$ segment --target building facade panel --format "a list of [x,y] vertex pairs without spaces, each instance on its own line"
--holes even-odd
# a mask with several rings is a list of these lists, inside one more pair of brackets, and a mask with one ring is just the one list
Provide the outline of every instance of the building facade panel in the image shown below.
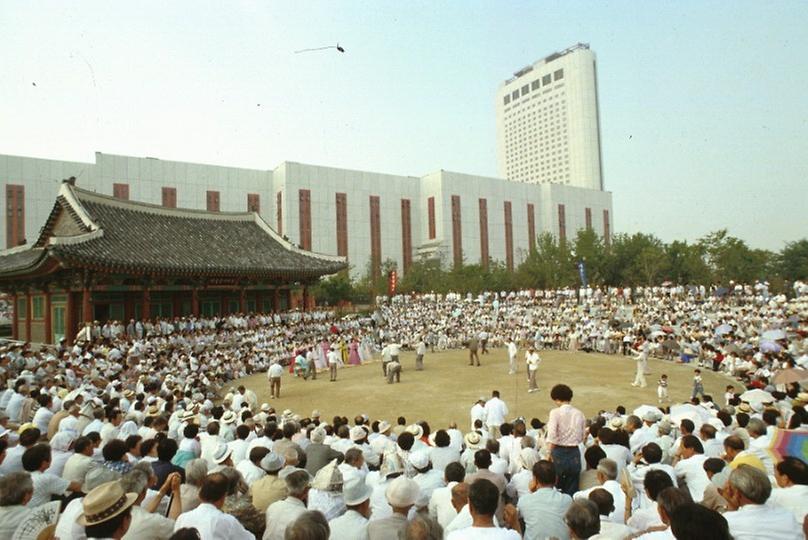
[[480,253],[480,264],[487,270],[489,262],[489,251],[488,222],[487,199],[483,198],[479,198],[479,203]]

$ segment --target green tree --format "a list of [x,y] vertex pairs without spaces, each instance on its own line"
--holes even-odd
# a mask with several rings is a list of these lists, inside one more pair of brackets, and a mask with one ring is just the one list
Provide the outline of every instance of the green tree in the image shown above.
[[729,235],[726,228],[718,231],[711,233],[700,239],[698,243],[704,251],[706,262],[712,273],[713,280],[717,282],[725,282],[731,280],[742,282],[750,282],[756,279],[764,279],[771,269],[770,264],[773,260],[773,256],[770,251],[749,248],[744,241]]
[[538,236],[535,249],[518,268],[518,283],[524,288],[537,288],[541,289],[562,287],[574,284],[577,278],[577,273],[568,242],[558,242],[551,233],[545,232]]
[[602,238],[590,229],[580,229],[577,233],[573,245],[573,250],[574,254],[573,261],[575,263],[583,261],[585,265],[588,282],[593,285],[598,285],[603,283],[603,269],[606,257],[605,245]]
[[608,285],[618,286],[631,285],[645,285],[659,283],[665,272],[666,262],[663,242],[654,236],[641,233],[636,233],[632,235],[624,234],[614,235],[603,265],[604,282]]
[[313,292],[315,296],[320,302],[334,307],[343,301],[352,301],[355,293],[353,283],[350,277],[349,268],[322,280],[316,285]]
[[665,246],[665,253],[667,261],[665,278],[675,283],[688,284],[705,284],[710,282],[710,270],[705,261],[704,252],[703,247],[697,244],[689,244],[685,241],[673,241],[672,243]]
[[776,264],[778,272],[782,278],[790,280],[804,280],[808,279],[808,239],[804,239],[797,241],[788,243],[778,255]]

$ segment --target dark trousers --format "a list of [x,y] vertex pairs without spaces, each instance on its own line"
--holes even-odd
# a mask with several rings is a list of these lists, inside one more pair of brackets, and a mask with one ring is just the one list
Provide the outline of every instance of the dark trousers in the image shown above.
[[581,466],[580,450],[576,447],[554,447],[551,453],[553,462],[557,477],[556,486],[559,490],[571,496],[578,491]]

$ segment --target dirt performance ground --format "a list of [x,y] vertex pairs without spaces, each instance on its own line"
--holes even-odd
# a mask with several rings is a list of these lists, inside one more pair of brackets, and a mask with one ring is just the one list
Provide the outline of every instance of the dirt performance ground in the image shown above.
[[[690,399],[695,366],[654,359],[649,360],[646,389],[631,387],[637,365],[633,357],[562,351],[543,351],[537,379],[540,391],[528,394],[523,351],[518,354],[518,374],[509,376],[507,354],[503,348],[480,356],[482,367],[468,366],[468,351],[451,351],[428,353],[424,359],[425,371],[415,371],[415,353],[405,351],[401,357],[403,369],[400,383],[387,384],[379,360],[359,366],[339,369],[337,382],[329,382],[328,372],[320,372],[317,379],[305,381],[285,372],[282,378],[281,398],[269,400],[269,384],[264,372],[232,382],[233,387],[243,384],[257,393],[259,403],[268,402],[279,412],[289,409],[303,417],[309,416],[315,408],[328,423],[337,414],[351,419],[358,414],[366,414],[372,419],[387,420],[394,424],[398,416],[404,416],[409,424],[424,419],[432,426],[444,427],[454,420],[463,431],[469,428],[470,409],[478,397],[490,397],[492,390],[499,390],[509,409],[509,417],[538,418],[545,422],[554,405],[549,396],[552,386],[561,382],[572,387],[574,393],[573,404],[591,418],[601,410],[613,411],[618,405],[624,405],[629,413],[642,404],[657,405],[657,382],[661,374],[668,374],[670,398],[674,404]],[[727,376],[702,369],[705,390],[721,406],[726,386],[734,383]],[[734,382],[736,389],[742,390],[740,383]]]

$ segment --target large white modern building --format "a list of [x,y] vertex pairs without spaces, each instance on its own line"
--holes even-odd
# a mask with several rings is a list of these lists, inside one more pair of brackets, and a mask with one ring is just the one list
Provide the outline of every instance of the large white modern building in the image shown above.
[[601,157],[596,65],[595,55],[586,44],[580,43],[563,51],[555,53],[519,70],[499,86],[496,99],[497,134],[499,173],[501,177],[514,181],[534,183],[554,183],[596,190],[604,190]]
[[392,259],[403,274],[419,256],[440,256],[449,264],[459,262],[487,264],[491,260],[500,260],[513,269],[527,256],[538,235],[548,231],[560,238],[572,238],[578,229],[590,228],[608,240],[612,229],[612,201],[610,192],[575,187],[575,183],[527,183],[442,171],[419,177],[394,175],[286,162],[271,170],[257,170],[96,153],[94,162],[89,163],[0,155],[0,179],[5,217],[0,224],[7,248],[34,241],[48,216],[63,179],[75,175],[78,187],[117,197],[166,206],[225,212],[255,211],[278,232],[306,250],[347,257],[355,277],[365,273],[371,260],[377,268],[384,260]]

